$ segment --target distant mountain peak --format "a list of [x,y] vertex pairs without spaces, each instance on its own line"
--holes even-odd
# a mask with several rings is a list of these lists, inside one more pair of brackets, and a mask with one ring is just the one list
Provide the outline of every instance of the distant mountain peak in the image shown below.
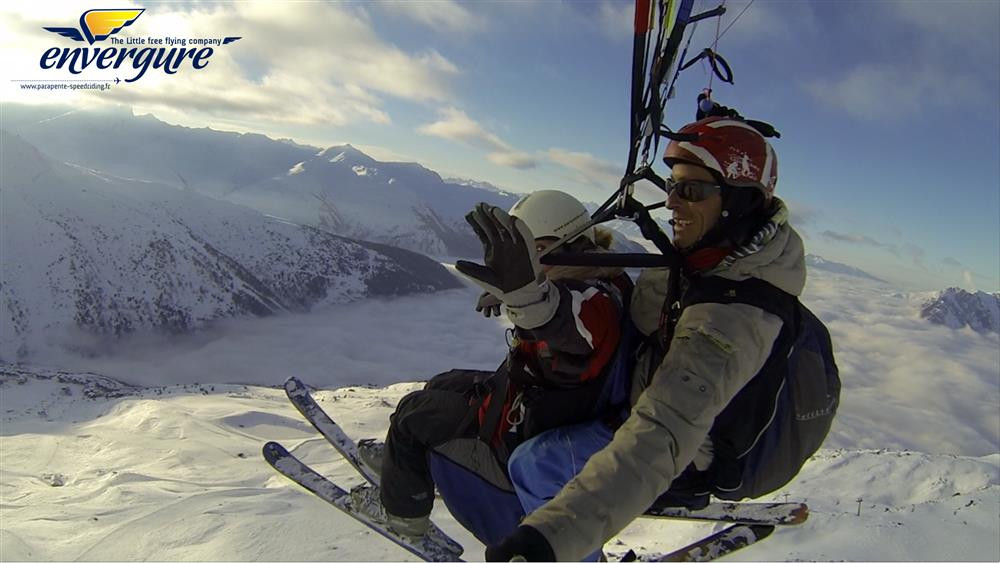
[[375,159],[350,144],[330,146],[320,151],[316,154],[317,159],[322,159],[336,163],[343,162],[352,165],[372,165],[376,163]]
[[374,168],[380,163],[373,158],[350,144],[343,144],[328,147],[316,153],[313,161],[326,165],[341,166],[351,169],[359,167],[368,168]]
[[457,177],[443,178],[444,182],[452,184],[487,190],[504,196],[513,195],[520,195],[515,192],[499,187],[489,182]]
[[1000,332],[1000,293],[989,294],[981,291],[969,292],[960,288],[950,287],[933,295],[930,299],[924,302],[921,308],[921,317],[933,323],[947,326],[954,329],[958,329],[967,326],[980,333],[993,332]]
[[884,280],[876,277],[860,269],[841,263],[829,260],[817,255],[807,254],[805,260],[807,267],[813,268],[840,274],[867,279],[883,283],[888,283]]
[[14,182],[21,183],[31,183],[41,176],[52,171],[52,166],[47,157],[17,134],[9,132],[5,129],[0,129],[0,143],[4,148],[4,182],[7,186]]

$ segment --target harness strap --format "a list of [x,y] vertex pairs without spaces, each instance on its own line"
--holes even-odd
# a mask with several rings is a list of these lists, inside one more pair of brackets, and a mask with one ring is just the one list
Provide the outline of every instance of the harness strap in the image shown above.
[[750,278],[740,281],[730,280],[716,276],[700,276],[692,279],[689,287],[681,299],[681,309],[697,303],[739,303],[753,306],[775,315],[782,319],[784,328],[795,329],[800,321],[798,311],[796,297],[759,278]]
[[[524,368],[524,362],[512,351],[494,374],[489,378],[488,383],[491,388],[490,402],[479,430],[479,438],[490,446],[494,446],[493,439],[501,423],[504,406],[506,402],[511,380],[523,376]],[[510,453],[504,441],[500,440],[496,447],[498,447],[497,453],[501,460],[506,460]]]

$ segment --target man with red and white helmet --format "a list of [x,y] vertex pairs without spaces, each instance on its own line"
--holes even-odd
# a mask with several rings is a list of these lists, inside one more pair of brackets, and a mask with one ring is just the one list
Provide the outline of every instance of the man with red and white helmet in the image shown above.
[[668,207],[673,213],[674,245],[691,258],[698,250],[707,248],[724,249],[742,244],[750,231],[763,222],[768,211],[776,211],[772,203],[777,177],[777,158],[772,147],[758,131],[743,121],[720,117],[710,117],[688,125],[680,130],[679,135],[696,135],[696,140],[671,142],[665,151],[664,160],[672,169],[672,176],[668,181]]
[[[630,413],[622,424],[603,429],[598,424],[551,431],[520,446],[509,463],[510,472],[526,510],[531,511],[511,537],[487,550],[487,560],[508,560],[518,555],[530,560],[594,560],[603,544],[654,504],[702,506],[721,489],[720,473],[738,454],[719,425],[728,416],[734,428],[749,427],[770,412],[735,413],[727,406],[753,404],[754,377],[766,371],[765,364],[773,353],[780,353],[781,317],[744,302],[687,301],[688,288],[720,278],[726,283],[757,278],[793,297],[801,294],[805,281],[804,248],[799,236],[788,223],[788,209],[774,194],[777,177],[777,157],[760,131],[739,118],[709,117],[683,127],[668,147],[663,158],[673,173],[667,184],[667,208],[672,212],[673,243],[685,260],[677,280],[670,280],[668,269],[645,270],[636,283],[630,306],[631,320],[645,339],[631,377]],[[552,457],[557,442],[591,443],[590,451],[578,449],[566,454],[565,464]],[[538,475],[540,466],[550,473],[543,478]],[[738,436],[733,441],[756,439],[752,436]]]

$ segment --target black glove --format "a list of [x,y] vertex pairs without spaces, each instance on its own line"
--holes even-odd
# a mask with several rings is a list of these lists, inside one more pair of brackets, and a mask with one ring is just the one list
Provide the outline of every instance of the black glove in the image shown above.
[[555,554],[547,539],[533,527],[521,524],[514,533],[502,541],[499,545],[487,548],[485,555],[486,561],[509,561],[518,556],[527,561],[555,561]]
[[501,209],[485,203],[479,203],[465,218],[477,235],[483,245],[485,266],[462,260],[456,261],[456,269],[489,292],[499,297],[504,301],[503,296],[523,289],[527,286],[537,286],[537,280],[541,270],[534,244],[534,238],[527,226],[519,219],[511,216]]
[[457,271],[467,277],[507,306],[508,318],[517,326],[527,329],[536,328],[550,321],[558,308],[559,292],[547,281],[540,265],[532,233],[523,221],[494,206],[484,203],[480,203],[465,217],[481,241],[484,249],[484,265],[462,260],[457,261],[455,265]]
[[483,292],[479,297],[476,304],[475,310],[482,313],[484,317],[488,318],[492,316],[499,317],[501,313],[500,307],[501,301],[495,296],[488,292]]

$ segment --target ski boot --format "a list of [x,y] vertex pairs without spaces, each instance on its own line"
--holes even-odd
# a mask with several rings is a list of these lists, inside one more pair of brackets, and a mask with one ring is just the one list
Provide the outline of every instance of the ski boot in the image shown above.
[[358,457],[361,463],[376,475],[380,475],[385,451],[385,443],[373,438],[358,440],[357,445]]
[[375,522],[384,523],[392,531],[402,536],[410,538],[419,538],[427,535],[430,525],[429,515],[412,518],[401,517],[388,513],[381,501],[379,488],[366,484],[353,487],[350,492],[352,509],[367,516]]

